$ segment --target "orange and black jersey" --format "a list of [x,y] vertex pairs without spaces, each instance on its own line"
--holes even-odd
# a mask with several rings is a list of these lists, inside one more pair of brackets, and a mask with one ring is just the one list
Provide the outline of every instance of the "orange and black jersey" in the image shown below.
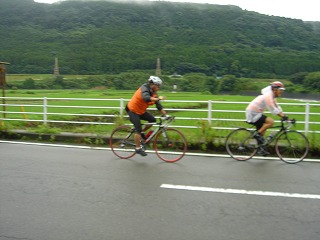
[[157,104],[156,105],[156,107],[159,111],[163,109],[163,107],[160,103],[159,101],[155,102],[151,101],[150,97],[157,97],[157,94],[153,92],[152,91],[149,84],[145,83],[136,91],[130,101],[129,101],[127,106],[130,111],[140,115],[144,114],[149,105]]

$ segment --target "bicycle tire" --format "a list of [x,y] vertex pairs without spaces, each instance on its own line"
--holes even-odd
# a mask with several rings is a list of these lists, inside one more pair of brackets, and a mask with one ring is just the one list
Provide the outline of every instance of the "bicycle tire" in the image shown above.
[[297,163],[303,160],[307,155],[309,151],[309,143],[307,138],[301,133],[297,131],[293,130],[289,130],[284,132],[276,139],[275,148],[277,154],[280,159],[285,162],[288,163],[292,164]]
[[168,128],[165,130],[167,138],[169,139],[165,139],[163,132],[163,130],[158,132],[155,137],[153,143],[153,147],[158,157],[162,160],[166,162],[172,163],[177,161],[181,159],[185,154],[187,150],[187,142],[185,136],[178,130],[172,128]]
[[135,150],[135,146],[134,135],[130,126],[124,126],[116,127],[111,134],[109,141],[110,147],[113,153],[118,157],[122,159],[127,159],[132,157],[136,154]]
[[225,145],[228,153],[233,159],[240,161],[245,161],[251,159],[256,153],[258,148],[258,144],[257,140],[253,137],[252,131],[249,130],[245,128],[240,128],[233,131],[227,136]]

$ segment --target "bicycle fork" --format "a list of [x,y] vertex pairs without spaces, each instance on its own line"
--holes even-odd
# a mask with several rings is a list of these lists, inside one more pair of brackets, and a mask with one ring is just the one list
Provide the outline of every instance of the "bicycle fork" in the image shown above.
[[168,147],[171,147],[173,145],[171,141],[169,141],[169,138],[168,138],[166,130],[163,128],[162,130],[162,134],[165,140],[165,142],[166,142]]

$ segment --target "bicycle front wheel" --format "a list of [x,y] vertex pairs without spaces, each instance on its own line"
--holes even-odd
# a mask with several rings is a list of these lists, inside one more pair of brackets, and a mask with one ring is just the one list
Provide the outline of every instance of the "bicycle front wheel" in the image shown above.
[[249,160],[250,159],[256,154],[258,146],[257,140],[254,138],[252,132],[249,130],[244,128],[240,128],[233,131],[227,136],[226,143],[226,149],[229,155],[236,160],[241,161]]
[[301,133],[294,130],[288,130],[290,131],[283,132],[276,140],[275,149],[277,154],[282,161],[293,164],[301,161],[307,156],[309,149],[309,143],[307,138]]
[[154,149],[158,157],[162,160],[166,162],[171,162],[169,163],[175,162],[181,159],[185,154],[187,150],[187,143],[186,139],[183,134],[179,131],[175,129],[171,128],[167,128],[166,130],[159,131],[155,137],[153,144]]
[[132,157],[136,154],[135,152],[135,148],[134,133],[131,128],[130,126],[121,126],[114,129],[114,130],[111,134],[110,139],[109,141],[112,152],[117,156],[122,159],[127,159]]

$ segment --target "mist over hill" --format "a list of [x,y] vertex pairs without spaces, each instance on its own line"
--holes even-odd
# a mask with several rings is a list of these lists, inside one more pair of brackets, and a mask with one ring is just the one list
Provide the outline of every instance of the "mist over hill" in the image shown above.
[[117,73],[136,70],[145,71],[155,70],[157,57],[161,58],[161,65],[163,74],[198,72],[208,75],[219,75],[232,74],[245,77],[278,76],[288,76],[296,73],[320,71],[320,41],[319,26],[317,22],[304,22],[300,20],[269,16],[244,10],[236,6],[224,6],[220,5],[138,0],[138,1],[87,1],[68,0],[53,4],[36,3],[32,0],[1,0],[0,45],[0,60],[12,63],[8,68],[11,73],[52,73],[54,55],[59,57],[60,73],[65,74],[92,74]]

